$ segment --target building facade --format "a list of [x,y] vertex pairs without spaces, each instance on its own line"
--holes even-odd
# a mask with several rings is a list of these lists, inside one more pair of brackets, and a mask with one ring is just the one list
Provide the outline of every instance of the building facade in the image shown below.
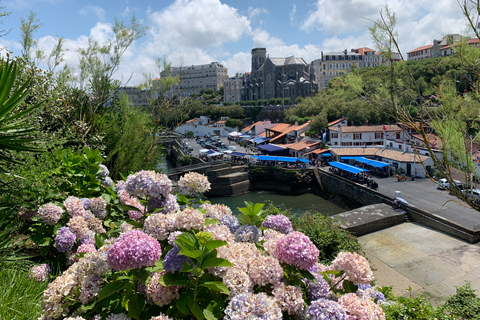
[[[178,76],[180,84],[177,86],[172,87],[171,91],[184,97],[194,93],[197,94],[202,90],[212,89],[217,92],[224,84],[224,81],[228,79],[228,69],[218,62],[211,62],[210,64],[186,66],[184,67],[171,67],[169,75],[174,77]],[[162,71],[162,78],[168,75]]]
[[242,101],[277,98],[290,98],[293,103],[297,97],[305,97],[315,95],[318,91],[318,87],[314,81],[314,76],[309,64],[308,64],[301,58],[297,58],[293,56],[284,58],[271,58],[267,56],[267,52],[265,48],[254,48],[252,51],[252,62],[250,74],[246,73],[243,78],[241,95]]
[[241,91],[243,79],[243,74],[239,73],[236,74],[236,75],[225,80],[224,81],[224,101],[227,102],[234,102],[241,101]]

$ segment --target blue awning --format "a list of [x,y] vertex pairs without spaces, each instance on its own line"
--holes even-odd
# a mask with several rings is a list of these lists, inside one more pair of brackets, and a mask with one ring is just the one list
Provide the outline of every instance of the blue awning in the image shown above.
[[253,142],[257,144],[259,144],[270,140],[269,138],[265,138],[260,136],[261,137],[257,137],[253,139]]
[[363,158],[364,157],[350,156],[342,156],[341,159],[344,160],[355,160]]
[[366,172],[370,171],[369,170],[360,168],[346,164],[337,162],[329,162],[330,167],[331,166],[350,173],[357,174],[365,171]]
[[297,158],[291,157],[278,157],[277,156],[276,161],[281,162],[296,162],[297,160]]
[[214,153],[216,152],[212,150],[210,150],[205,152],[205,153],[209,155],[213,154]]
[[327,152],[323,153],[321,153],[321,155],[326,156],[332,156],[331,153]]
[[299,159],[297,160],[304,163],[308,163],[310,161],[307,159]]
[[358,162],[364,163],[370,165],[374,167],[382,168],[388,166],[388,164],[386,163],[361,157],[361,158],[356,159],[357,163]]
[[258,156],[257,160],[262,161],[275,161],[277,157],[275,156]]
[[231,152],[230,155],[240,157],[244,157],[246,154],[245,153],[235,152]]
[[267,144],[265,145],[261,145],[257,146],[257,148],[263,150],[271,152],[282,150],[285,150],[285,148],[277,146],[271,144]]

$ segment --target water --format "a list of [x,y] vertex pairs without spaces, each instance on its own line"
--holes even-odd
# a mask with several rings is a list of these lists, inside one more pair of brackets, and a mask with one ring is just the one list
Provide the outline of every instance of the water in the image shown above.
[[272,202],[275,206],[288,209],[295,214],[302,214],[308,211],[315,211],[327,216],[333,215],[344,212],[345,210],[338,206],[319,196],[313,194],[291,195],[285,195],[268,192],[249,192],[249,193],[237,196],[208,198],[213,204],[224,204],[231,208],[234,213],[240,213],[237,209],[239,207],[245,207],[244,201],[250,201],[254,203],[259,203]]
[[163,155],[158,159],[157,168],[159,171],[160,169],[162,173],[167,174],[169,173],[171,169],[175,168],[173,163],[167,159],[165,155]]

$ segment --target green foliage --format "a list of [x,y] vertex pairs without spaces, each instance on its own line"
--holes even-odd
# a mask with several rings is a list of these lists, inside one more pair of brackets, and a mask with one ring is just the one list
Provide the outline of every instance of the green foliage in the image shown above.
[[275,105],[276,103],[276,99],[274,98],[270,98],[269,103],[271,105]]
[[255,120],[257,117],[261,112],[263,108],[264,107],[258,106],[256,107],[251,107],[250,110],[252,120],[256,121]]
[[471,286],[470,282],[467,282],[464,286],[456,288],[456,294],[448,298],[443,306],[440,308],[442,312],[448,314],[452,317],[464,319],[472,319],[476,320],[480,319],[480,297],[477,296],[475,290]]
[[240,212],[242,212],[243,213],[237,216],[237,217],[239,221],[243,224],[246,224],[256,226],[260,226],[264,219],[263,214],[264,216],[264,213],[263,208],[265,204],[263,203],[258,203],[254,204],[254,203],[249,201],[245,201],[245,203],[246,207],[238,208]]
[[30,264],[24,262],[10,263],[5,263],[0,260],[0,319],[23,320],[38,319],[41,314],[42,309],[41,304],[41,299],[43,295],[43,291],[47,288],[47,282],[39,282],[29,277],[30,274],[28,268]]
[[41,103],[36,104],[22,110],[18,110],[31,93],[31,80],[25,81],[20,87],[16,87],[17,76],[19,71],[17,63],[8,60],[0,60],[0,174],[8,172],[1,166],[7,164],[11,164],[15,162],[10,153],[12,151],[18,151],[23,152],[27,151],[36,152],[40,151],[39,149],[31,146],[31,142],[36,141],[29,136],[34,128],[24,126],[24,122],[28,119],[29,114],[40,107]]
[[320,251],[319,261],[324,264],[329,264],[336,256],[341,251],[348,251],[363,254],[363,251],[357,239],[346,231],[340,228],[336,222],[329,217],[325,217],[319,213],[306,213],[301,216],[290,216],[294,230],[302,232],[307,235],[310,239]]
[[242,128],[243,124],[243,121],[239,119],[227,119],[225,123],[225,126],[232,128]]
[[291,103],[291,98],[289,97],[287,97],[283,99],[283,104],[287,105]]

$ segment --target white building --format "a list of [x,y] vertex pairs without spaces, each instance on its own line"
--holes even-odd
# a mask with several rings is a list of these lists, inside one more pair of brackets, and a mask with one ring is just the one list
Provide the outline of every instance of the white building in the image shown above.
[[392,140],[405,140],[406,137],[402,129],[397,125],[383,125],[361,126],[344,126],[340,125],[329,126],[329,132],[330,138],[329,145],[334,146],[384,146],[387,139]]

